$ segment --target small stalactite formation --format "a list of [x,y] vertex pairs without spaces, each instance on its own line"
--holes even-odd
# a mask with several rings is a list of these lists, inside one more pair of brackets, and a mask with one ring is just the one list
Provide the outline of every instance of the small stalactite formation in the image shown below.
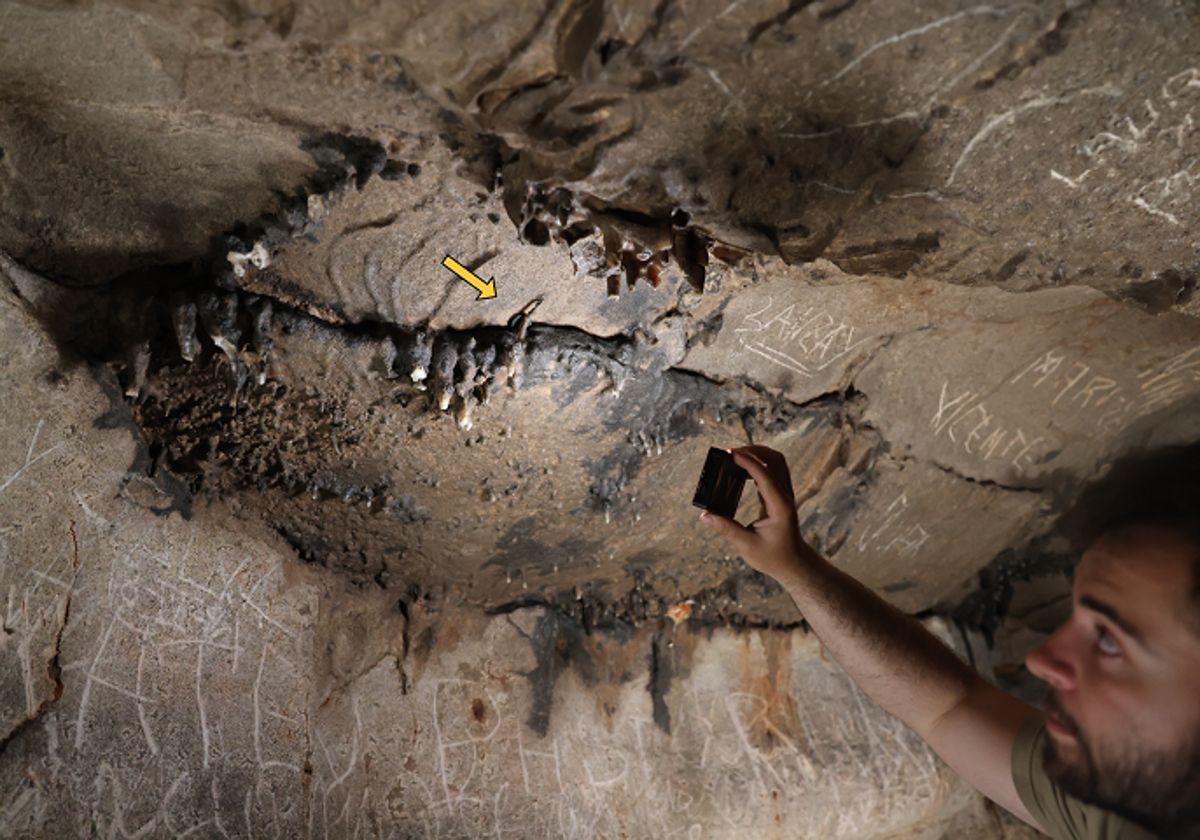
[[623,281],[626,288],[632,290],[641,279],[658,289],[666,267],[673,261],[696,292],[703,292],[712,240],[691,225],[689,214],[680,207],[660,216],[590,206],[567,188],[545,189],[531,183],[520,197],[515,189],[505,192],[506,208],[525,242],[543,246],[553,239],[568,244],[577,274],[591,276],[603,281],[610,298],[619,296]]
[[[261,411],[266,403],[285,399],[299,384],[284,382],[272,362],[278,331],[293,332],[313,327],[314,318],[261,296],[206,288],[193,294],[178,289],[163,297],[150,297],[136,308],[136,319],[115,323],[124,337],[123,346],[109,359],[141,425],[171,465],[187,474],[203,475],[200,466],[218,446],[214,437],[234,437],[219,430],[237,417]],[[368,339],[374,342],[382,361],[384,378],[406,394],[425,394],[430,411],[451,412],[461,430],[471,430],[477,406],[487,406],[502,387],[522,388],[530,345],[531,316],[541,301],[534,300],[504,325],[464,331],[375,327]],[[294,490],[295,480],[285,452],[288,441],[274,441],[269,448],[280,450],[275,468],[266,471]],[[321,424],[338,415],[323,402],[313,410],[313,420]],[[264,428],[256,446],[238,448],[259,453],[273,436]],[[194,429],[207,426],[212,434],[198,439]],[[215,412],[205,424],[196,421],[202,411]],[[262,477],[264,465],[256,464],[248,472]]]

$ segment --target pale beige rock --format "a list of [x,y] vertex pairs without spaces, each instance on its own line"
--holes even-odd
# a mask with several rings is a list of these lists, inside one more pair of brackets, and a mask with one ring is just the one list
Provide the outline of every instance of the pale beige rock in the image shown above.
[[[1194,319],[1170,313],[1152,317],[1122,306],[1091,290],[1069,289],[1031,293],[1019,297],[987,295],[984,303],[948,314],[922,331],[896,337],[865,366],[855,384],[872,398],[866,418],[908,456],[932,461],[965,476],[1013,487],[1043,487],[1063,483],[1065,476],[1088,475],[1157,426],[1200,393],[1200,327]],[[1170,431],[1162,428],[1158,443],[1169,443]]]
[[0,3],[0,27],[5,33],[5,49],[0,52],[0,89],[5,105],[0,112],[0,196],[0,233],[4,249],[45,272],[80,283],[104,282],[134,267],[148,254],[157,259],[186,259],[205,250],[214,232],[260,214],[272,205],[275,192],[289,191],[312,170],[311,160],[297,148],[296,134],[278,124],[195,110],[187,101],[183,62],[192,43],[186,31],[100,4],[87,12],[47,12],[22,3]]
[[[401,835],[1021,837],[863,699],[797,630],[730,630],[745,621],[794,628],[795,607],[698,524],[688,501],[706,447],[763,442],[788,454],[807,532],[840,564],[908,611],[953,606],[978,586],[976,571],[1048,528],[1056,505],[1116,453],[1200,436],[1192,111],[1200,88],[1194,63],[1195,10],[1182,3],[1137,9],[1069,2],[994,5],[615,0],[609,3],[65,2],[0,3],[0,246],[6,283],[0,325],[6,403],[0,452],[0,835]],[[470,384],[432,394],[391,364],[408,331],[497,327],[539,299],[527,381],[476,406]],[[273,364],[235,337],[184,352],[143,334],[157,289],[212,291],[203,253],[276,305]],[[596,236],[543,245],[536,200],[561,189],[550,231],[590,218],[631,248],[660,251],[686,228],[712,245],[703,296],[673,267],[613,299],[600,275],[617,265]],[[392,181],[348,170],[312,195],[320,138],[368,143]],[[1027,691],[1015,662],[1038,636],[1009,622],[997,635],[996,675]],[[497,279],[499,299],[485,303],[440,265],[447,254]],[[256,239],[282,206],[303,209],[321,227]],[[1018,602],[1013,609],[1044,632],[1060,613]],[[228,298],[233,328],[252,329],[249,298]],[[740,521],[758,513],[748,487]],[[665,613],[693,612],[676,631]],[[211,241],[243,224],[238,242]]]
[[[316,233],[283,247],[267,270],[257,271],[248,266],[238,282],[244,289],[292,299],[329,320],[354,324],[382,323],[404,328],[463,329],[507,322],[523,310],[531,310],[538,322],[576,327],[597,336],[623,335],[652,322],[676,303],[679,277],[655,289],[644,283],[617,298],[609,298],[603,281],[577,274],[566,247],[559,242],[543,247],[522,242],[513,229],[500,198],[455,173],[453,156],[441,144],[433,144],[421,153],[420,173],[394,182],[373,179],[365,188],[334,202]],[[475,273],[484,282],[495,280],[496,297],[479,301],[478,291],[442,264],[449,256]]]
[[[2,336],[8,373],[24,384],[21,412],[8,412],[10,477],[0,501],[7,550],[4,574],[10,590],[25,592],[9,610],[10,646],[28,649],[5,674],[32,673],[35,689],[5,707],[34,703],[29,723],[2,741],[0,832],[12,837],[97,832],[368,835],[480,832],[590,836],[597,832],[654,838],[681,828],[685,836],[873,837],[928,833],[947,820],[977,820],[965,788],[908,732],[873,707],[821,653],[816,639],[790,631],[712,632],[649,622],[638,629],[584,633],[575,620],[541,608],[486,618],[451,595],[434,592],[409,600],[405,619],[392,599],[346,589],[332,574],[302,567],[281,544],[219,508],[198,507],[189,518],[137,505],[150,489],[116,493],[135,450],[124,414],[80,368],[62,370],[65,380],[44,376],[63,367],[44,334],[6,293]],[[63,691],[46,693],[55,637]]]
[[960,586],[1008,546],[1023,544],[1044,500],[1039,493],[1009,493],[1000,488],[971,483],[925,462],[883,459],[859,480],[842,471],[834,472],[822,493],[800,506],[803,532],[840,567],[877,590],[904,610],[915,612],[961,593]]
[[77,618],[81,608],[71,600],[85,567],[96,560],[99,513],[122,488],[125,472],[133,462],[134,447],[128,431],[103,432],[92,421],[107,416],[118,393],[103,394],[91,380],[85,367],[62,358],[47,335],[23,308],[7,283],[0,292],[0,334],[4,347],[0,362],[3,379],[12,389],[0,417],[3,424],[0,536],[0,590],[3,594],[3,627],[0,631],[0,741],[52,704],[62,689],[60,674],[66,663],[60,654],[64,624],[73,607]]

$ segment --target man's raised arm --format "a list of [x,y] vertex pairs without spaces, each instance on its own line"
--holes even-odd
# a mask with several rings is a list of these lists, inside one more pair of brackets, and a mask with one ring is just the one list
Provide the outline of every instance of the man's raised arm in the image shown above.
[[748,527],[726,518],[705,513],[700,518],[729,541],[748,564],[779,582],[793,599],[809,626],[846,672],[877,704],[918,733],[964,780],[1026,822],[1041,829],[1018,798],[1011,771],[1011,750],[1020,726],[1037,710],[985,682],[916,621],[904,615],[854,578],[837,569],[804,542],[799,531],[794,494],[786,461],[780,453],[758,445],[732,450],[736,462],[747,471],[757,486],[763,509],[759,519]]

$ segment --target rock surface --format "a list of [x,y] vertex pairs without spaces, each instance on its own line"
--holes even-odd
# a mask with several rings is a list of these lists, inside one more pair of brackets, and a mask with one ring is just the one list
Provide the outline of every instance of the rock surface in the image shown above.
[[7,837],[92,834],[288,836],[671,836],[936,836],[944,829],[1023,837],[1013,826],[996,833],[996,817],[912,734],[872,705],[822,653],[815,637],[792,630],[734,630],[659,619],[586,630],[568,611],[542,606],[516,607],[488,617],[446,590],[407,596],[401,611],[389,590],[361,590],[330,571],[297,563],[286,542],[263,531],[255,538],[223,504],[181,511],[163,484],[126,468],[140,449],[130,413],[109,379],[59,354],[10,291],[2,301],[4,341],[6,373],[28,384],[27,401],[5,413],[4,582],[10,594],[5,623],[5,735],[0,741],[0,826]]
[[[908,612],[939,611],[994,642],[995,677],[1027,692],[1018,659],[1051,626],[1012,589],[1016,577],[1058,582],[1071,557],[1049,530],[1082,483],[1123,452],[1200,437],[1200,323],[1196,319],[1197,10],[1187,4],[763,2],[291,3],[8,2],[0,3],[0,259],[5,407],[0,499],[0,581],[4,586],[0,833],[477,836],[500,833],[575,836],[1017,836],[825,662],[789,599],[698,523],[688,502],[707,449],[761,442],[789,456],[804,534],[836,562]],[[489,301],[444,267],[447,255],[497,286]],[[748,490],[738,518],[757,513]]]

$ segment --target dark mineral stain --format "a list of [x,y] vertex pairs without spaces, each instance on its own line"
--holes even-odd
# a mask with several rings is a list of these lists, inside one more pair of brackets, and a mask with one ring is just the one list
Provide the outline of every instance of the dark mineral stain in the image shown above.
[[654,723],[667,735],[671,735],[671,723],[670,712],[665,699],[673,677],[673,667],[669,655],[664,654],[662,636],[656,636],[652,639],[649,663],[649,678],[647,688],[652,698]]
[[417,88],[414,82],[402,71],[399,71],[382,81],[382,85],[387,89],[396,92],[407,93],[411,93],[415,92]]
[[402,160],[388,160],[379,173],[380,177],[386,181],[396,181],[405,178],[416,177],[420,172],[420,166],[415,163],[409,163]]
[[850,246],[836,254],[829,255],[830,259],[844,271],[860,274],[886,274],[896,277],[902,277],[926,255],[941,248],[941,238],[938,232],[925,232],[908,239],[889,240]]
[[275,529],[293,549],[302,561],[312,563],[324,563],[331,552],[331,548],[327,542],[319,536],[303,533],[293,528],[286,526],[280,526]]
[[1038,38],[1037,47],[1041,54],[1035,52],[1030,58],[1031,66],[1036,64],[1044,57],[1056,56],[1064,52],[1069,44],[1069,33],[1079,25],[1081,21],[1086,20],[1087,13],[1084,9],[1081,14],[1066,10],[1059,15],[1053,27]]
[[817,549],[827,555],[833,554],[851,531],[856,520],[869,500],[870,490],[877,478],[877,471],[873,467],[864,473],[858,482],[846,484],[838,488],[820,508],[809,515],[801,524],[802,534],[816,533],[818,540]]
[[668,369],[657,376],[642,376],[630,379],[599,420],[606,432],[626,432],[630,444],[618,446],[599,459],[586,461],[584,465],[593,479],[583,507],[593,512],[620,516],[629,504],[629,498],[622,492],[637,474],[645,458],[655,454],[664,445],[697,437],[703,432],[702,413],[708,411],[735,413],[728,396],[717,384],[703,378]]
[[646,453],[632,446],[621,446],[614,449],[598,460],[585,459],[583,465],[593,479],[583,507],[592,513],[603,513],[610,517],[622,515],[626,497],[621,493],[637,473],[645,457]]
[[409,493],[393,498],[385,507],[386,512],[395,520],[404,524],[414,524],[430,520],[431,516],[427,510],[419,506],[415,497]]
[[174,512],[179,513],[185,521],[190,521],[193,515],[193,495],[186,483],[167,470],[156,470],[151,477],[160,492],[168,499],[169,503],[161,506],[149,508],[156,516],[168,516]]
[[1051,549],[1052,541],[1049,537],[1042,537],[1019,549],[1006,549],[999,554],[978,574],[978,588],[964,599],[952,612],[952,618],[961,625],[980,632],[992,647],[994,634],[1007,614],[1014,593],[1013,580],[1028,581],[1034,576],[1069,572],[1078,557]]
[[560,406],[567,406],[592,387],[598,377],[606,377],[613,389],[620,390],[628,377],[633,358],[633,342],[625,338],[603,339],[577,329],[556,327],[534,326],[529,329],[524,370],[524,382],[527,387],[547,382],[555,385],[553,396]]
[[437,632],[433,626],[425,628],[412,643],[412,654],[419,668],[424,668],[433,649],[437,636]]
[[898,582],[884,585],[882,588],[885,593],[894,594],[916,587],[918,584],[910,580],[906,580]]
[[[98,427],[137,429],[148,445],[138,466],[173,503],[169,509],[189,513],[190,496],[224,498],[248,491],[263,496],[269,521],[305,561],[318,562],[348,574],[357,582],[390,585],[403,546],[417,551],[433,502],[394,487],[387,469],[376,465],[362,418],[346,400],[304,383],[282,381],[268,362],[273,341],[283,336],[380,348],[370,372],[395,385],[395,404],[413,414],[436,411],[433,394],[447,395],[464,417],[504,387],[519,391],[545,383],[560,405],[591,397],[599,384],[609,389],[595,423],[599,433],[625,440],[588,464],[590,483],[584,511],[631,517],[638,509],[630,487],[645,460],[667,444],[688,441],[706,432],[705,417],[767,431],[786,428],[814,409],[781,401],[739,384],[723,385],[673,368],[664,343],[646,331],[602,339],[579,329],[532,323],[536,300],[504,326],[441,330],[367,323],[347,324],[343,313],[318,305],[283,277],[258,277],[271,291],[252,293],[237,286],[225,255],[262,245],[272,254],[286,242],[321,234],[321,224],[307,216],[308,189],[332,199],[362,187],[370,177],[417,177],[418,165],[388,158],[385,148],[367,138],[329,134],[303,141],[320,168],[310,185],[280,199],[280,210],[215,238],[211,251],[190,263],[156,268],[140,285],[130,278],[125,296],[138,301],[136,324],[112,303],[94,310],[95,333],[106,336],[87,357],[105,360],[95,368],[112,408],[96,421]],[[587,532],[551,540],[539,532],[539,521],[529,517],[508,528],[485,566],[542,573],[588,562],[604,544]],[[576,600],[560,609],[582,634],[646,620],[664,609],[651,585],[655,557],[630,561],[638,570],[628,597]],[[658,216],[604,212],[608,224],[669,243],[682,231],[692,236],[688,211],[666,208]],[[130,376],[129,349],[150,347],[144,389]],[[688,338],[706,342],[722,328],[719,309]],[[428,375],[424,392],[413,385],[418,369]],[[628,297],[633,304],[648,287],[644,284]],[[689,240],[698,260],[703,243]]]
[[1194,268],[1186,274],[1171,268],[1157,273],[1148,278],[1137,276],[1126,282],[1123,296],[1154,315],[1168,310],[1191,299],[1197,284],[1198,271]]
[[126,429],[138,436],[139,428],[134,418],[131,406],[126,402],[115,376],[109,368],[103,365],[90,365],[89,369],[94,379],[109,402],[109,409],[93,421],[94,428],[102,430]]
[[587,687],[594,687],[598,682],[595,665],[584,646],[586,633],[579,624],[556,611],[549,610],[539,620],[532,634],[531,643],[537,664],[534,670],[525,674],[530,683],[533,698],[528,724],[531,729],[543,737],[548,733],[554,690],[557,680],[561,674],[572,667]]
[[316,137],[305,138],[301,143],[300,148],[311,155],[322,168],[314,177],[313,188],[322,193],[333,191],[343,178],[351,178],[359,189],[363,188],[371,176],[380,173],[387,162],[386,152],[380,144],[366,137],[327,133]]
[[719,309],[702,320],[695,322],[692,326],[688,341],[688,347],[698,344],[702,346],[712,346],[723,327],[724,311],[728,304],[728,300],[721,304]]
[[754,44],[766,31],[782,29],[796,15],[812,4],[815,0],[792,0],[784,10],[773,16],[757,23],[748,31],[746,40],[750,44]]
[[774,235],[776,245],[782,258],[791,265],[814,260],[822,255],[837,235],[837,226],[830,218],[816,218],[810,226],[798,221],[784,223],[775,228]]
[[564,568],[584,563],[603,547],[603,541],[594,541],[581,538],[572,538],[555,545],[547,545],[536,539],[540,525],[536,517],[527,517],[515,523],[497,541],[495,555],[484,564],[483,568],[498,567],[508,572],[520,570],[535,569],[541,574],[547,575],[552,573],[555,567]]
[[637,553],[630,557],[624,566],[626,573],[632,577],[639,574],[643,574],[657,566],[660,562],[670,559],[670,554],[657,550],[647,550]]
[[1030,253],[1030,249],[1023,249],[1005,262],[996,273],[996,282],[1001,283],[1006,281],[1014,276],[1022,263],[1026,260]]

